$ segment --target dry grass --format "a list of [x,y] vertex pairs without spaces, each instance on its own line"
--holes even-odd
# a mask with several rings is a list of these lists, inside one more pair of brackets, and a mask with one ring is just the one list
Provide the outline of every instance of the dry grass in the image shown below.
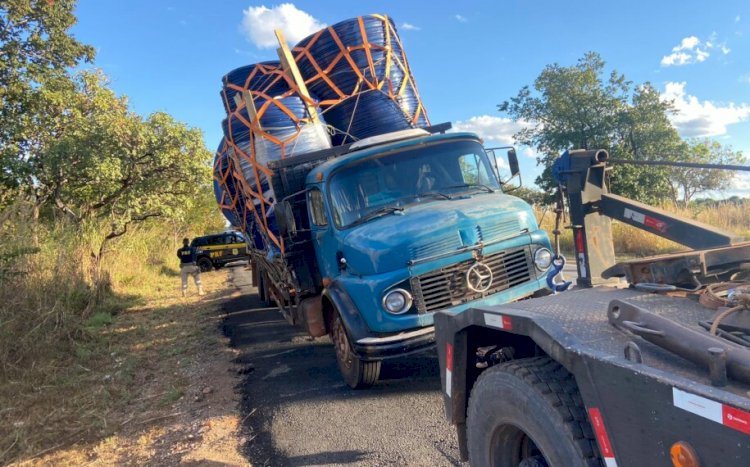
[[105,313],[94,314],[87,324],[88,339],[76,341],[74,353],[41,363],[36,369],[29,369],[22,376],[0,385],[0,405],[3,409],[3,419],[13,422],[0,425],[0,464],[13,460],[31,459],[70,444],[111,437],[122,431],[136,430],[155,426],[173,413],[173,405],[186,396],[193,397],[201,391],[189,372],[196,358],[219,343],[217,302],[226,294],[226,274],[222,272],[204,274],[203,281],[209,296],[200,300],[194,295],[185,299],[179,298],[179,278],[164,274],[150,276],[152,289],[159,291],[113,317],[92,319]]
[[[195,390],[188,370],[204,349],[218,346],[217,302],[227,290],[225,272],[204,274],[204,285],[209,295],[207,300],[181,299],[175,245],[182,233],[155,223],[139,229],[119,241],[102,263],[106,279],[97,285],[92,283],[89,238],[79,230],[63,224],[47,231],[40,226],[38,252],[20,256],[0,269],[0,420],[0,465],[45,454],[74,443],[107,437],[124,429],[142,429],[150,426],[176,403]],[[0,233],[5,248],[25,247],[30,232],[21,224]]]
[[[728,203],[684,209],[676,208],[670,205],[661,206],[664,210],[674,213],[684,218],[693,219],[734,234],[741,239],[750,240],[750,201],[738,204]],[[667,253],[685,250],[683,246],[617,221],[613,221],[613,238],[616,254],[620,257],[636,257]],[[537,209],[537,219],[541,219],[541,225],[550,235],[551,240],[554,227],[555,214],[550,208],[546,211]],[[573,250],[572,233],[571,229],[564,229],[561,238],[561,250],[566,255],[571,255]]]

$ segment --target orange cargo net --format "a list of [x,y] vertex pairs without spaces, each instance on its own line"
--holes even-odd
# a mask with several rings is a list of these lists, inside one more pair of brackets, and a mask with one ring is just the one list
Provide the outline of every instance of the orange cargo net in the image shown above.
[[[321,108],[326,109],[363,92],[376,91],[384,93],[394,102],[398,102],[408,89],[412,90],[417,100],[416,109],[410,114],[400,105],[399,107],[412,125],[417,125],[421,116],[428,125],[429,120],[421,100],[400,39],[387,15],[379,15],[373,14],[366,18],[381,21],[385,32],[384,44],[373,43],[368,38],[365,26],[365,17],[356,17],[363,43],[356,45],[345,45],[332,25],[314,34],[304,46],[296,46],[291,50],[296,63],[307,62],[315,69],[315,75],[304,78],[308,88],[323,84],[338,97],[325,99],[317,102]],[[346,61],[357,78],[357,82],[353,89],[347,93],[334,83],[329,74],[342,60]],[[338,52],[327,65],[322,64],[309,50],[325,35],[329,35],[338,47]],[[367,59],[367,66],[361,70],[351,55],[357,51],[363,51]],[[403,78],[398,86],[394,87],[393,73],[396,69],[403,73]],[[384,52],[384,57],[378,61],[373,60],[372,51]],[[379,76],[375,66],[384,65],[384,72]]]
[[[234,83],[225,83],[225,88],[238,91],[234,96],[235,102],[231,106],[226,90],[222,92],[226,110],[235,107],[228,115],[227,134],[225,134],[228,144],[230,157],[234,162],[234,169],[238,185],[244,195],[244,202],[240,208],[243,212],[239,219],[243,222],[242,229],[249,233],[253,231],[249,222],[254,221],[267,247],[272,244],[284,251],[283,239],[276,235],[269,226],[268,215],[274,200],[265,196],[263,190],[263,185],[270,186],[272,171],[266,167],[267,160],[261,160],[258,144],[274,144],[273,157],[281,159],[295,153],[299,139],[308,125],[313,123],[309,115],[288,107],[289,102],[316,104],[313,100],[300,94],[292,79],[286,75],[281,67],[264,64],[257,64],[248,75],[242,87]],[[264,117],[269,114],[284,116],[284,127],[263,127]],[[280,94],[270,95],[271,90],[279,89],[280,85],[288,90]],[[262,78],[262,86],[257,86],[258,78]],[[247,98],[253,100],[248,106]]]

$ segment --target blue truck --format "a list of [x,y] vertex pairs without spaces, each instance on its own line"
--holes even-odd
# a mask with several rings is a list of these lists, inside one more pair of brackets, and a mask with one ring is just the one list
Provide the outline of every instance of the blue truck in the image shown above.
[[[548,235],[540,229],[529,204],[504,192],[494,153],[488,154],[479,137],[473,133],[447,132],[449,123],[426,128],[406,130],[363,139],[354,143],[271,162],[275,217],[284,247],[282,252],[250,250],[254,279],[261,301],[277,305],[287,321],[306,330],[313,337],[331,336],[343,380],[353,388],[365,388],[377,382],[382,360],[434,349],[433,313],[439,310],[456,313],[471,307],[495,305],[546,294],[552,256]],[[507,152],[512,174],[516,176],[518,163],[514,150]]]

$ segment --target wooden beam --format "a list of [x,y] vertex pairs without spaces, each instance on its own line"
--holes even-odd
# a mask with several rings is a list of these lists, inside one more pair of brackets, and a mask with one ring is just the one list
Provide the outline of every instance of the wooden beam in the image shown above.
[[[245,106],[247,110],[248,116],[251,122],[255,120],[257,113],[252,96],[250,91],[244,90],[243,95],[245,102]],[[260,123],[258,120],[257,124],[260,129]]]
[[313,100],[310,95],[308,90],[281,30],[277,29],[274,31],[280,46],[277,51],[281,64],[285,72],[289,74],[297,86],[299,93],[302,97],[309,115],[312,123],[317,124],[319,121],[317,110],[313,104]]

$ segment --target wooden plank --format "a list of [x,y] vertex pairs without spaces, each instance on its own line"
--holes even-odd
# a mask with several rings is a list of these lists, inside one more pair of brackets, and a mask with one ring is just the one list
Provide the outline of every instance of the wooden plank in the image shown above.
[[304,102],[312,123],[316,124],[319,123],[317,109],[311,103],[313,100],[310,95],[308,90],[281,30],[277,29],[274,31],[280,46],[277,50],[278,55],[283,68],[291,77],[297,86],[299,94],[303,97]]
[[[243,91],[243,95],[245,102],[245,106],[247,110],[249,119],[251,120],[251,122],[255,120],[257,113],[252,96],[249,90]],[[257,124],[260,129],[260,123],[258,120]]]

